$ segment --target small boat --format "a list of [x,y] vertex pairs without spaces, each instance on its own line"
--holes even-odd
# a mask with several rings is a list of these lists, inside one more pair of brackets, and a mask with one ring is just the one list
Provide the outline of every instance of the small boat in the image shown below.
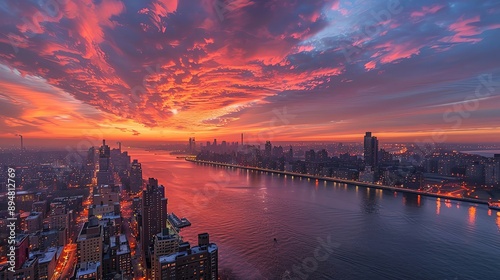
[[488,205],[489,208],[495,210],[500,211],[500,202],[494,202],[496,203],[489,202]]

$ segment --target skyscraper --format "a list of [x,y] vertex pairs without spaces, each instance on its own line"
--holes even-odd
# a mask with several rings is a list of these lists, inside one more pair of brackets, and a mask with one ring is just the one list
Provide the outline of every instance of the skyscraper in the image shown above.
[[366,132],[365,136],[364,137],[364,158],[366,166],[370,166],[374,169],[378,164],[378,142],[377,137],[372,136],[372,132]]
[[[141,212],[142,216],[141,241],[142,250],[146,257],[146,261],[150,260],[149,251],[149,247],[153,243],[155,235],[162,232],[163,228],[165,228],[167,224],[167,198],[165,198],[165,193],[164,186],[158,186],[158,182],[155,178],[150,178],[146,189],[142,191],[142,199]],[[148,262],[148,267],[150,267],[152,263]]]
[[110,161],[110,150],[109,146],[105,144],[105,140],[103,140],[103,144],[102,145],[99,149],[99,169],[97,173],[97,185],[110,185],[112,182],[112,173]]
[[188,152],[192,154],[194,154],[196,151],[196,144],[194,136],[193,138],[189,138]]
[[270,141],[266,141],[265,146],[264,155],[266,158],[270,158],[271,156],[272,149],[272,145]]
[[131,165],[130,174],[130,191],[134,193],[136,193],[142,190],[143,181],[142,172],[142,168],[141,163],[139,163],[137,159],[134,159]]

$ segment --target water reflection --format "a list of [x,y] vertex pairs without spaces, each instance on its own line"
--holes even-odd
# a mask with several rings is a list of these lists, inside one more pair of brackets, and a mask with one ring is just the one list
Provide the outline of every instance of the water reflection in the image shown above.
[[263,177],[263,176],[259,175],[261,174],[255,173],[250,173],[249,176],[249,186],[260,186],[261,181]]
[[500,232],[500,212],[497,212],[496,224],[497,224],[499,230]]
[[407,206],[419,207],[423,204],[422,203],[421,195],[414,194],[408,193],[404,193],[403,196],[403,204]]
[[452,205],[450,200],[449,199],[445,199],[445,205],[447,208],[451,208]]
[[474,225],[476,220],[476,207],[474,206],[470,206],[468,212],[468,221],[470,225]]
[[378,213],[378,207],[376,195],[376,189],[366,188],[366,191],[362,192],[362,199],[360,200],[361,204],[361,210],[366,213]]
[[[352,186],[336,182],[315,190],[315,182],[292,176],[278,176],[259,172],[217,169],[212,166],[197,165],[166,156],[160,158],[150,153],[130,151],[142,162],[144,177],[156,177],[167,187],[166,192],[169,199],[169,210],[189,218],[193,225],[181,231],[185,241],[196,242],[198,232],[209,232],[213,241],[220,247],[219,260],[220,272],[228,279],[281,279],[284,271],[289,270],[293,272],[293,279],[299,279],[302,275],[310,279],[342,279],[351,280],[368,279],[452,279],[451,275],[461,275],[460,279],[496,279],[500,273],[498,263],[500,235],[500,214],[494,211],[488,216],[484,205],[469,209],[472,204],[461,202],[461,207],[454,201],[447,201],[451,208],[441,209],[445,200]],[[331,234],[333,241],[341,244],[327,261],[319,262],[316,270],[310,273],[302,268],[302,262],[314,256],[314,249],[319,245],[318,238],[324,239]],[[215,186],[206,183],[217,183],[219,191],[214,192]],[[296,274],[293,270],[296,266],[303,274]],[[231,180],[225,180],[222,175],[228,176]],[[273,242],[274,237],[279,239],[278,243]]]

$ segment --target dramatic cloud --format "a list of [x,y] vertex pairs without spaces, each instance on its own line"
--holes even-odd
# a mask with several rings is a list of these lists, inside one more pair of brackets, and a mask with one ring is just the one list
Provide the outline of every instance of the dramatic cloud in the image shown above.
[[[468,139],[472,132],[481,129],[498,138],[500,132],[492,120],[498,119],[500,85],[496,84],[488,99],[476,99],[480,105],[457,127],[451,127],[443,116],[449,107],[459,106],[480,84],[479,75],[491,74],[493,80],[500,81],[500,65],[495,61],[500,44],[500,6],[497,1],[372,1],[184,0],[121,1],[117,0],[47,1],[7,1],[0,3],[0,85],[0,129],[17,133],[30,133],[34,136],[79,136],[82,129],[98,129],[103,133],[133,138],[182,139],[195,133],[201,137],[245,132],[256,135],[270,128],[275,139],[349,138],[368,129],[397,138],[406,138],[431,132],[435,129],[454,130],[457,138]],[[275,116],[282,108],[295,117],[288,119]]]

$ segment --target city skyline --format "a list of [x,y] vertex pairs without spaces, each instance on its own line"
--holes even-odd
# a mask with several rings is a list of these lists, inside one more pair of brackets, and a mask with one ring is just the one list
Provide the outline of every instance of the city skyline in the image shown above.
[[[201,278],[220,279],[252,279],[241,268],[256,272],[253,267],[241,264],[241,260],[254,254],[246,251],[242,254],[226,248],[234,240],[240,246],[260,247],[255,264],[262,268],[271,267],[273,271],[256,273],[289,276],[312,272],[301,258],[319,264],[327,259],[335,261],[337,257],[330,257],[332,249],[339,248],[339,243],[332,243],[329,235],[320,247],[327,254],[317,258],[318,246],[314,250],[314,259],[303,256],[304,248],[293,254],[281,253],[282,269],[277,269],[261,252],[282,246],[275,254],[299,245],[286,239],[291,235],[312,236],[300,232],[304,227],[274,226],[265,220],[284,218],[283,224],[292,225],[300,214],[304,215],[298,220],[311,221],[309,212],[290,204],[305,198],[309,207],[319,207],[314,213],[346,206],[351,209],[337,219],[342,223],[344,215],[370,215],[371,227],[379,223],[379,219],[393,219],[399,212],[389,211],[392,215],[382,214],[377,209],[385,210],[381,203],[403,206],[402,212],[415,211],[434,217],[429,221],[452,223],[455,227],[462,219],[469,233],[478,224],[478,230],[500,230],[500,149],[489,155],[460,152],[448,147],[428,147],[400,144],[378,146],[378,134],[366,132],[360,143],[314,143],[292,146],[273,145],[269,140],[262,146],[246,145],[242,148],[238,143],[214,140],[198,147],[193,138],[185,141],[183,149],[166,152],[159,149],[134,148],[129,151],[118,142],[118,148],[111,148],[103,138],[100,147],[90,147],[81,161],[69,160],[65,151],[10,150],[2,153],[1,161],[9,163],[11,174],[16,174],[16,206],[21,212],[3,210],[0,216],[0,225],[6,226],[9,218],[21,221],[12,223],[17,233],[15,251],[17,258],[14,272],[25,277],[48,279],[76,275],[77,279],[114,279],[119,274],[127,279],[190,279],[194,276]],[[331,220],[331,214],[315,215],[327,219],[319,227],[334,226],[336,232],[348,233],[347,240],[352,240],[352,235],[367,231],[344,230]],[[334,191],[351,195],[356,201],[337,203],[326,197]],[[265,215],[264,221],[258,213],[274,212],[268,207],[287,207],[290,214]],[[407,226],[414,227],[419,237],[422,232],[422,223],[409,222],[395,223],[395,229]],[[0,266],[0,275],[12,278],[5,256]],[[389,234],[401,236],[396,230],[387,230],[387,222],[380,222],[383,239]],[[9,186],[0,183],[2,203],[7,206],[6,190]],[[317,270],[318,275],[333,275],[330,265]],[[255,242],[239,242],[256,234],[264,234]],[[435,264],[431,275],[443,274],[441,265]],[[0,253],[8,250],[4,234]],[[449,211],[463,213],[449,220]],[[436,234],[435,227],[429,227],[429,239]],[[59,247],[67,256],[54,256]],[[417,246],[433,246],[434,242],[423,242]],[[272,227],[264,231],[253,231],[258,227]],[[409,243],[402,242],[402,248],[406,253]],[[209,231],[215,238],[215,244],[209,241]],[[358,272],[373,279],[371,272]],[[442,234],[449,237],[448,224]],[[378,238],[377,233],[370,230],[369,236]],[[368,242],[367,246],[378,246],[379,242]],[[233,211],[242,203],[246,204],[241,210]],[[173,202],[167,210],[167,201],[171,197]],[[361,221],[361,227],[366,228],[367,221]],[[497,235],[491,233],[490,244]],[[494,254],[494,246],[486,245]],[[247,192],[261,193],[257,197]],[[488,269],[486,275],[495,274]],[[198,245],[192,246],[197,237]],[[298,259],[299,266],[292,264]]]
[[240,132],[256,139],[279,141],[295,140],[355,141],[366,131],[372,131],[380,138],[390,142],[402,141],[409,142],[428,138],[437,132],[447,135],[444,142],[494,142],[500,135],[500,128],[495,121],[498,117],[500,69],[494,58],[500,43],[496,38],[500,35],[499,6],[493,1],[466,2],[415,1],[393,1],[372,3],[368,1],[315,1],[304,3],[217,0],[213,1],[149,1],[145,2],[113,1],[44,4],[27,2],[10,2],[0,6],[2,26],[0,30],[0,129],[3,133],[0,143],[10,143],[21,133],[29,146],[30,139],[78,139],[89,137],[135,141],[178,141],[193,137],[200,139],[218,138],[238,141]]
[[500,0],[383,0],[50,0],[0,1],[0,170],[0,279],[173,280],[204,279],[217,280],[284,279],[495,279],[500,273],[500,142],[500,59]]

